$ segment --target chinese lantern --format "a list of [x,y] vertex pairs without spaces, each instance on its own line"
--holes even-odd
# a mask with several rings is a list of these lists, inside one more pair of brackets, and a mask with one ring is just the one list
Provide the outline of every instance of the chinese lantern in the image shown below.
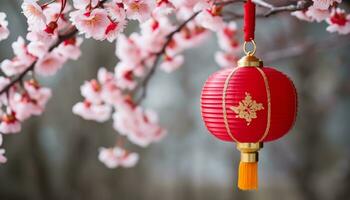
[[[297,110],[297,95],[296,90],[292,82],[287,76],[271,67],[264,67],[262,61],[254,56],[255,50],[255,43],[252,35],[248,41],[254,45],[254,50],[247,52],[244,44],[245,56],[239,60],[237,68],[231,68],[220,70],[209,77],[202,90],[201,99],[201,114],[207,128],[211,134],[222,140],[237,143],[237,148],[241,153],[241,159],[238,176],[238,187],[243,190],[248,190],[257,189],[258,184],[257,173],[258,151],[263,147],[263,143],[275,140],[286,134],[291,128],[295,122]],[[249,0],[248,3],[252,4]]]

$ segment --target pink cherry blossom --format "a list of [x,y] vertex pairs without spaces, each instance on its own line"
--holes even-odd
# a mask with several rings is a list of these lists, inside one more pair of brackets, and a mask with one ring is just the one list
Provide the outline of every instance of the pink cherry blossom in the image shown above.
[[213,6],[211,6],[200,12],[196,18],[196,22],[202,26],[203,27],[209,29],[213,31],[216,31],[224,26],[224,22],[221,16],[221,7]]
[[176,8],[175,7],[173,3],[169,0],[157,0],[157,3],[156,8],[153,13],[155,13],[159,15],[168,15],[174,12]]
[[12,99],[10,104],[12,109],[14,110],[16,114],[16,118],[21,121],[23,121],[27,119],[31,116],[34,115],[39,115],[43,112],[43,108],[42,108],[36,104],[35,100],[32,100],[30,97],[27,93],[23,93],[23,94],[16,93]]
[[215,55],[215,60],[219,65],[219,66],[224,68],[228,67],[232,67],[235,66],[238,60],[237,54],[233,53],[229,53],[218,51]]
[[29,53],[27,47],[23,38],[22,37],[18,37],[17,41],[15,41],[12,45],[12,46],[15,56],[12,60],[7,59],[2,62],[1,64],[1,68],[6,75],[9,76],[15,75],[22,72],[33,63],[36,59],[34,56]]
[[140,22],[143,22],[150,18],[152,12],[155,7],[155,1],[147,0],[124,0],[123,2],[125,6],[126,10],[127,17],[130,19],[137,20]]
[[330,16],[330,12],[327,10],[323,10],[318,8],[314,6],[310,6],[306,12],[305,14],[311,18],[311,19],[316,21],[319,22],[323,21],[329,17]]
[[8,25],[8,23],[5,18],[6,18],[6,14],[2,12],[0,12],[0,41],[8,38],[8,37],[10,33],[7,27]]
[[43,113],[45,106],[47,102],[51,96],[51,90],[47,88],[42,88],[35,80],[31,80],[29,81],[25,81],[24,86],[25,92],[19,93],[15,93],[11,99],[10,104],[11,107],[16,114],[16,118],[21,121],[23,121],[27,119],[33,115],[40,115]]
[[110,105],[118,106],[120,102],[121,102],[123,98],[123,94],[121,88],[120,89],[116,83],[117,82],[108,82],[103,86],[103,90],[102,91],[101,96],[104,102]]
[[202,27],[199,26],[195,23],[188,23],[188,25],[179,33],[174,36],[174,38],[177,43],[181,49],[183,49],[192,48],[197,46],[202,43],[207,39],[210,34],[210,32]]
[[140,49],[132,38],[133,37],[127,37],[123,34],[119,35],[117,42],[116,51],[117,52],[115,52],[119,59],[128,64],[133,65],[136,63],[140,63],[142,58],[141,55],[141,49]]
[[136,165],[139,159],[139,157],[137,153],[130,153],[126,151],[126,150],[119,147],[116,147],[112,148],[100,148],[98,158],[101,162],[105,164],[108,168],[112,168],[123,167],[128,168],[132,167]]
[[59,54],[55,52],[51,52],[46,54],[36,62],[35,67],[34,69],[37,74],[44,76],[51,76],[55,74],[62,66],[66,59]]
[[27,55],[28,53],[26,46],[25,40],[22,37],[18,37],[16,41],[12,43],[12,48],[15,55],[19,57],[23,57]]
[[311,22],[313,21],[313,17],[312,19],[308,14],[307,16],[307,12],[306,14],[307,10],[304,11],[304,10],[300,11],[295,11],[290,14],[293,16],[294,16],[299,19],[304,21]]
[[80,10],[75,11],[70,13],[71,20],[73,25],[75,25],[78,30],[82,33],[84,33],[86,38],[91,38],[91,37],[97,40],[101,40],[105,39],[105,33],[110,21],[108,17],[107,11],[103,9],[98,8],[90,11]]
[[110,23],[107,27],[105,31],[105,35],[106,39],[110,42],[113,42],[118,37],[120,33],[122,33],[125,27],[126,23],[126,21],[124,20],[122,21],[114,22],[110,22]]
[[6,134],[10,134],[17,133],[21,131],[21,125],[17,118],[16,117],[14,112],[13,112],[9,114],[3,114],[2,119],[1,117],[0,129],[0,133]]
[[215,59],[217,63],[218,63],[220,67],[231,67],[235,66],[238,59],[238,57],[241,53],[242,50],[241,50],[239,42],[237,38],[237,26],[235,22],[231,22],[227,24],[226,24],[220,29],[219,30],[217,34],[218,39],[218,43],[220,47],[223,51],[218,51],[215,55]]
[[173,29],[174,31],[174,27],[169,21],[168,17],[162,16],[158,16],[155,18],[151,18],[145,22],[141,25],[141,35],[135,39],[134,39],[138,45],[143,51],[148,52],[156,52],[160,51],[165,42],[167,34],[168,35]]
[[79,102],[73,106],[73,110],[72,108],[73,113],[80,116],[86,120],[93,120],[99,122],[103,122],[107,121],[110,117],[112,109],[110,106],[102,104],[100,105],[96,104],[92,104],[92,103],[86,100],[83,102]]
[[140,25],[141,29],[141,34],[145,35],[146,34],[150,34],[152,35],[165,37],[166,36],[176,28],[172,23],[168,16],[161,15],[157,14],[153,14],[153,17],[148,20],[144,23]]
[[313,0],[313,5],[316,9],[325,10],[326,10],[335,3],[340,3],[343,1],[341,0]]
[[86,81],[80,88],[82,96],[84,97],[90,102],[99,104],[102,103],[101,95],[102,89],[102,85],[96,80],[94,79],[90,81]]
[[165,71],[165,72],[170,73],[177,69],[183,64],[184,60],[184,59],[183,55],[178,55],[174,57],[171,57],[166,55],[163,62],[161,63],[160,68]]
[[30,32],[27,34],[27,38],[30,42],[27,47],[27,49],[28,53],[39,58],[42,58],[48,51],[51,45],[55,40],[57,37],[57,35],[51,34],[49,34],[44,31],[36,32]]
[[43,57],[48,51],[50,46],[46,43],[40,42],[30,42],[28,45],[28,51],[30,54],[35,56],[39,58]]
[[52,44],[57,40],[58,36],[57,34],[50,34],[44,31],[29,31],[27,34],[26,39],[30,41],[31,42],[40,42],[48,44],[46,45],[50,45]]
[[43,108],[47,105],[46,104],[51,97],[52,95],[51,89],[40,86],[40,85],[36,80],[32,79],[28,81],[25,81],[24,84],[24,88],[25,90],[28,94],[31,99],[34,100],[37,105]]
[[80,38],[74,38],[68,39],[66,40],[57,47],[54,51],[55,52],[62,56],[64,59],[68,59],[77,60],[81,55],[80,45],[82,44],[83,40],[83,39],[79,37]]
[[150,143],[160,141],[165,135],[165,130],[158,126],[158,119],[156,114],[152,111],[148,110],[144,110],[140,107],[133,108],[133,107],[124,106],[124,107],[118,109],[118,111],[114,113],[113,117],[114,123],[114,128],[121,134],[127,136],[128,139],[135,144],[144,147],[148,146]]
[[11,60],[5,59],[1,64],[1,68],[4,73],[8,76],[12,76],[18,74],[22,72],[28,68],[30,64],[25,60],[20,59],[19,57],[16,57]]
[[[94,7],[98,4],[99,0],[73,0],[73,4],[74,8],[82,10],[87,8],[88,6],[93,7]],[[90,4],[91,2],[91,6]]]
[[219,30],[217,34],[218,39],[218,43],[221,49],[222,49],[229,52],[240,52],[241,50],[237,35],[237,26],[235,22],[231,22],[231,23],[226,24],[220,29]]
[[203,0],[174,0],[170,1],[172,2],[176,9],[178,9],[176,13],[177,14],[177,18],[184,20],[191,16],[193,14],[194,8],[198,3],[203,2]]
[[8,76],[12,76],[20,73],[24,71],[28,66],[27,64],[23,62],[24,61],[17,58],[12,59],[14,60],[7,60],[9,59],[4,60],[1,64],[1,68],[4,73]]
[[206,2],[206,0],[171,0],[171,1],[175,6],[176,8],[185,7],[193,9],[197,4],[202,2]]
[[135,88],[136,86],[136,80],[135,80],[133,71],[134,67],[126,63],[121,62],[116,66],[115,71],[115,73],[118,86],[123,89],[129,89],[131,90]]
[[332,32],[337,32],[340,34],[346,34],[350,33],[350,15],[345,13],[345,11],[338,8],[337,9],[333,9],[331,15],[329,19],[327,19],[327,23],[330,25],[327,27],[327,31]]
[[107,71],[107,69],[103,67],[102,67],[98,70],[97,77],[98,81],[102,84],[106,84],[110,82],[114,82],[115,80],[114,74],[111,72]]
[[43,8],[43,13],[45,16],[47,20],[47,22],[56,22],[57,20],[57,29],[60,30],[68,25],[69,25],[68,20],[66,19],[64,14],[65,14],[69,12],[71,10],[71,6],[67,3],[62,13],[64,13],[61,15],[60,16],[61,7],[61,3],[59,2],[54,2],[45,6],[44,10]]
[[122,90],[118,87],[117,82],[114,76],[115,75],[110,72],[109,72],[104,68],[100,68],[98,72],[98,79],[100,83],[101,83],[103,87],[102,88],[101,97],[105,103],[109,104],[110,105],[117,105],[122,101],[123,97]]
[[122,1],[120,0],[113,0],[115,1],[107,2],[108,3],[104,4],[104,7],[107,11],[112,20],[121,21],[125,21],[126,19],[126,12],[124,8],[124,4],[120,2]]
[[24,15],[26,16],[28,25],[29,25],[28,29],[37,31],[44,30],[46,26],[46,18],[41,7],[36,1],[37,0],[24,0],[21,6]]

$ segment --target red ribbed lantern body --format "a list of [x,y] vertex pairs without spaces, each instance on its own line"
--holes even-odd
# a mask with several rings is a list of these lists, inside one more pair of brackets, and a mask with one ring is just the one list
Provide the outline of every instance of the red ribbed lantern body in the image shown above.
[[295,87],[289,78],[281,72],[269,67],[240,67],[235,69],[232,68],[220,70],[209,77],[203,88],[201,98],[201,108],[202,116],[206,126],[211,133],[218,138],[225,141],[234,141],[244,143],[248,143],[265,142],[275,140],[281,137],[289,131],[293,125],[296,117],[297,107],[297,95]]

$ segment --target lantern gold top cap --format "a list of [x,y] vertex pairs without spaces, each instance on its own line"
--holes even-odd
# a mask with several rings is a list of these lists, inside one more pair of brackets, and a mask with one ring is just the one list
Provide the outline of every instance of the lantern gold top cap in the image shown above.
[[253,55],[247,55],[243,57],[238,61],[238,67],[262,67],[263,65],[263,64],[262,60],[261,60]]

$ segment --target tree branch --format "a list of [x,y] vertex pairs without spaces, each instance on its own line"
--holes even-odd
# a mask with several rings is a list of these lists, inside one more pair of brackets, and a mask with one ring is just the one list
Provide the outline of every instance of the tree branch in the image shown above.
[[147,87],[152,76],[155,72],[159,62],[161,58],[165,52],[167,47],[173,38],[174,35],[179,32],[191,21],[201,12],[199,11],[200,12],[196,12],[190,17],[185,21],[182,23],[173,31],[166,36],[166,41],[159,52],[158,52],[153,55],[156,55],[156,58],[150,70],[146,76],[135,89],[135,91],[142,89],[142,92],[140,96],[135,102],[137,104],[141,103],[144,98],[146,97],[147,93]]
[[[266,13],[257,14],[256,17],[268,17],[275,14],[282,12],[291,12],[295,11],[304,10],[311,6],[313,4],[312,0],[299,0],[287,5],[280,6],[276,6],[263,0],[251,0],[258,6],[267,9]],[[241,14],[230,11],[231,12],[225,12],[230,16],[232,17],[227,20],[233,20],[241,18],[243,18],[245,14]],[[229,0],[231,1],[218,2],[217,5],[226,5],[239,2],[247,2],[244,0]]]
[[275,6],[263,0],[253,0],[253,2],[257,5],[261,7],[267,8],[269,10],[264,14],[262,14],[266,17],[268,17],[274,14],[281,12],[286,12],[286,11],[290,12],[307,9],[309,7],[314,3],[310,0],[300,0],[293,4],[282,6]]
[[[1,90],[0,91],[0,95],[7,93],[8,93],[11,88],[18,83],[22,81],[23,81],[24,77],[30,72],[34,70],[35,64],[36,66],[37,61],[35,61],[26,69],[16,77],[11,80],[9,84],[8,84]],[[67,33],[60,35],[59,36],[57,41],[49,48],[49,52],[50,52],[60,45],[64,41],[77,35],[78,31],[74,25],[67,30]],[[103,4],[108,0],[101,0],[97,6],[99,7],[103,7]]]

